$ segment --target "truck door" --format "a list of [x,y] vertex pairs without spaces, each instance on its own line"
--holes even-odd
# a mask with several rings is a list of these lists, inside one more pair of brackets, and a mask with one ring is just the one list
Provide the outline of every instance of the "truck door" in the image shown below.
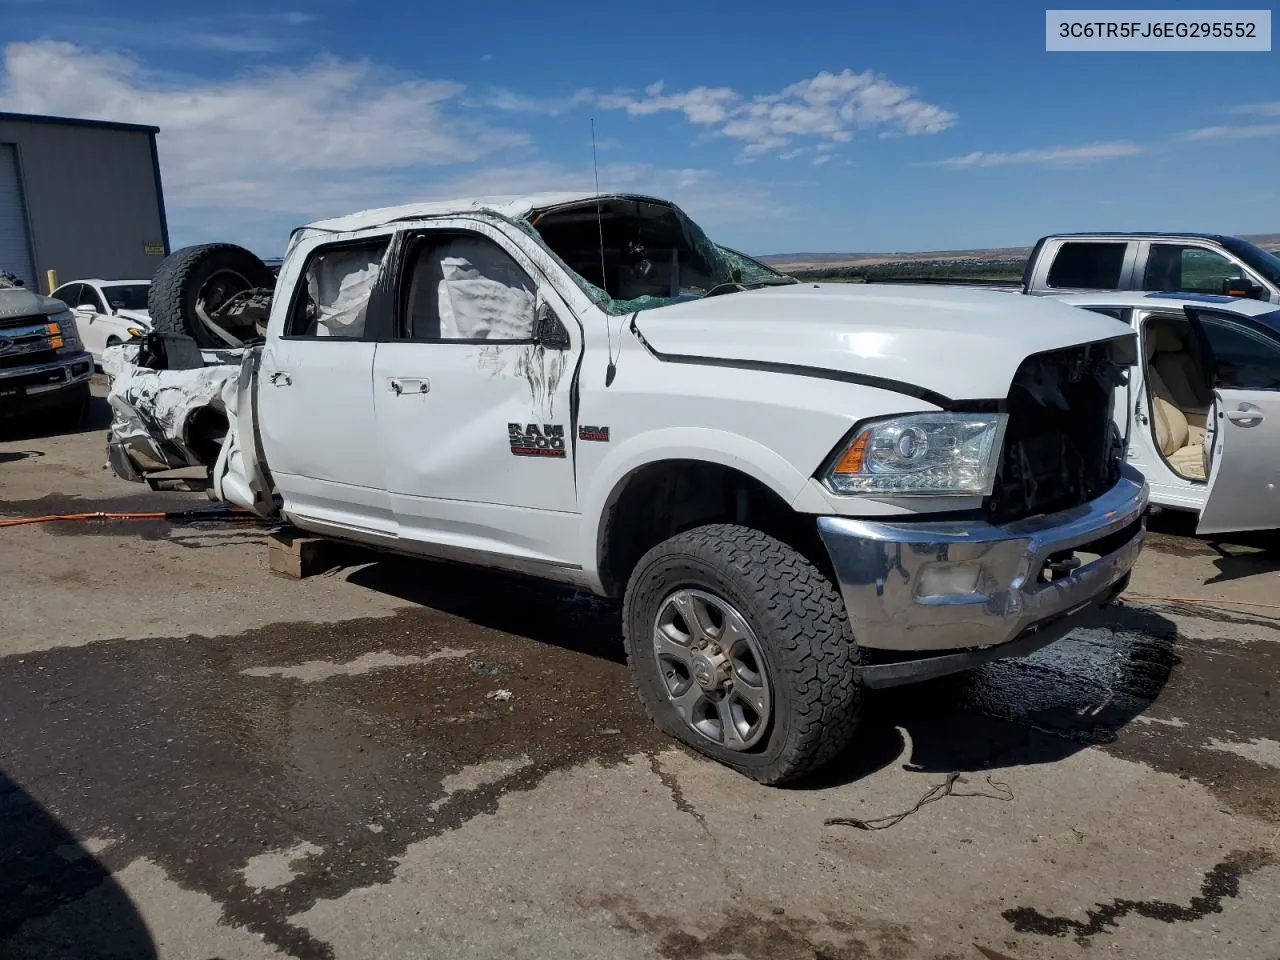
[[1215,381],[1214,404],[1209,421],[1208,445],[1210,458],[1207,500],[1201,511],[1197,532],[1203,534],[1280,528],[1280,461],[1275,454],[1280,448],[1280,335],[1239,315],[1187,308],[1186,312],[1202,340],[1203,347],[1213,365]]
[[262,450],[287,514],[353,537],[378,542],[395,536],[396,526],[387,491],[376,427],[371,379],[376,340],[390,324],[390,298],[376,284],[391,235],[389,229],[379,234],[315,238],[302,244],[291,256],[281,273],[258,374],[257,404]]
[[405,232],[396,248],[395,339],[378,344],[374,365],[374,397],[385,475],[403,546],[415,543],[423,553],[490,553],[534,563],[567,564],[578,525],[570,395],[582,343],[578,324],[543,272],[500,229],[480,221],[461,219]]
[[273,515],[277,508],[273,492],[273,484],[262,453],[257,406],[258,372],[261,360],[262,347],[254,347],[246,351],[242,359],[240,372],[230,396],[224,396],[229,422],[229,429],[212,472],[214,493],[217,499],[242,507],[264,517]]

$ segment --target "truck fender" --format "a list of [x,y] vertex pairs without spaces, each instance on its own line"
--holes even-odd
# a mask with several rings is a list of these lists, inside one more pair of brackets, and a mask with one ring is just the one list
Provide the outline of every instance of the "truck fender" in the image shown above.
[[760,482],[793,507],[810,493],[809,477],[773,450],[755,440],[725,431],[696,427],[673,427],[643,433],[617,445],[593,471],[588,484],[584,486],[579,502],[585,522],[579,555],[584,558],[584,570],[594,579],[598,574],[599,546],[609,511],[632,474],[646,466],[665,461],[686,460],[713,463],[734,469]]

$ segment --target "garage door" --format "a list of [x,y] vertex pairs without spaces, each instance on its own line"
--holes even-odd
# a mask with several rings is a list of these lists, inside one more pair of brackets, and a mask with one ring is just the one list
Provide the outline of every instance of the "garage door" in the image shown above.
[[25,281],[28,288],[38,290],[28,234],[15,145],[0,143],[0,272],[8,272]]

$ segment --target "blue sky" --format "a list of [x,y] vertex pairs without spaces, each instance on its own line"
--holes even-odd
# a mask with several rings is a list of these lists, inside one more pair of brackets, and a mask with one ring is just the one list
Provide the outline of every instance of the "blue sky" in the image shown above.
[[1280,53],[1046,53],[1043,7],[1024,3],[762,4],[487,2],[481,5],[331,0],[282,6],[117,0],[113,7],[79,0],[0,0],[5,42],[0,73],[0,109],[151,123],[161,127],[160,153],[174,245],[225,238],[272,256],[300,222],[362,208],[418,199],[592,187],[590,120],[597,125],[601,189],[657,193],[675,199],[719,241],[753,252],[914,250],[1026,244],[1045,232],[1093,229],[1184,229],[1244,233],[1280,231],[1276,157],[1280,141]]

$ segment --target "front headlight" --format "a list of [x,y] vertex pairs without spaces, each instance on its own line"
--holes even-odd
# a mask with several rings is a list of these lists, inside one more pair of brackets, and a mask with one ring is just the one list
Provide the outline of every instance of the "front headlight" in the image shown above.
[[55,349],[61,349],[67,346],[78,346],[80,342],[74,313],[70,310],[65,310],[55,314],[49,315],[46,322],[46,330],[50,338],[49,345]]
[[824,474],[826,485],[837,494],[896,496],[987,496],[992,490],[1006,423],[1007,414],[924,413],[903,416],[869,423],[856,432],[846,447],[839,451]]

